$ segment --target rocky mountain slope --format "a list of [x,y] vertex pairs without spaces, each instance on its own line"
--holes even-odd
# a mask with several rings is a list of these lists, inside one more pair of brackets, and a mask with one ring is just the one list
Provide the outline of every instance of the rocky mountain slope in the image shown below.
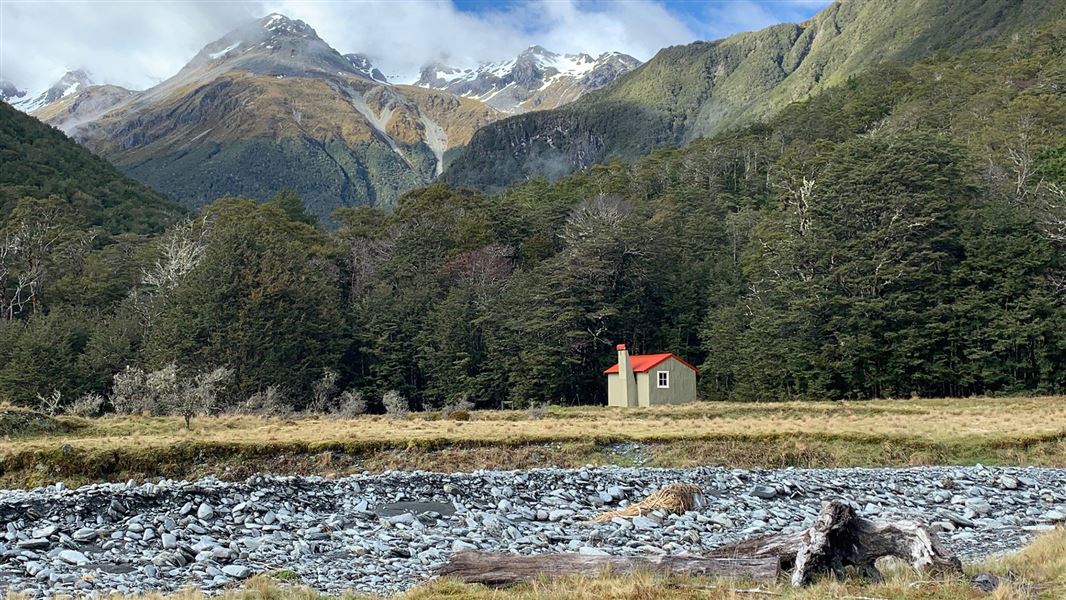
[[1009,34],[1024,35],[1032,26],[1065,13],[1066,0],[906,0],[856,0],[835,2],[804,23],[776,25],[759,31],[738,34],[725,39],[667,48],[629,75],[560,109],[530,113],[503,120],[480,131],[443,176],[447,182],[492,189],[529,177],[556,177],[598,162],[635,158],[658,146],[682,144],[696,138],[767,118],[790,103],[844,82],[883,60],[909,62],[939,51],[958,51]]
[[[90,75],[85,70],[79,69],[66,73],[50,87],[35,97],[22,97],[14,103],[17,108],[26,112],[32,112],[62,99],[67,98],[93,85]],[[6,98],[5,101],[12,102]]]
[[144,92],[130,93],[112,86],[88,88],[84,94],[39,110],[35,115],[56,125],[139,180],[162,191],[186,206],[199,207],[227,193],[265,199],[284,188],[301,195],[309,211],[323,218],[339,207],[365,204],[391,206],[404,191],[429,182],[442,171],[446,150],[466,143],[477,128],[499,118],[499,112],[474,100],[439,91],[389,84],[364,56],[342,55],[325,43],[307,23],[275,14],[246,24],[204,47],[177,75]]
[[0,101],[6,102],[12,104],[24,99],[27,93],[12,82],[0,79]]
[[437,63],[426,65],[415,85],[428,88],[448,91],[460,96],[477,99],[504,112],[515,113],[556,108],[573,101],[590,91],[601,88],[640,65],[638,59],[616,52],[605,53],[595,58],[587,54],[558,54],[537,46],[532,46],[513,59],[499,62],[483,63],[474,68],[460,69]]

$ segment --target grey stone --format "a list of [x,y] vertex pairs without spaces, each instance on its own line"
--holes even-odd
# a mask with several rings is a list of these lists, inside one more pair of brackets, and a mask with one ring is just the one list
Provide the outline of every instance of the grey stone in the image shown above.
[[57,556],[60,560],[69,564],[80,566],[88,564],[89,560],[84,553],[74,550],[62,550]]
[[237,579],[244,579],[250,576],[252,572],[250,568],[240,565],[231,565],[233,564],[222,567],[222,572],[228,576]]
[[575,514],[573,510],[565,509],[555,509],[549,512],[548,516],[548,520],[553,522],[557,522],[563,519],[571,516]]
[[212,506],[206,503],[201,503],[197,510],[197,518],[204,521],[211,520],[214,516],[215,512]]
[[772,499],[777,496],[777,489],[769,486],[755,486],[748,494],[752,496],[763,499]]
[[635,516],[631,521],[634,527],[638,529],[657,529],[660,525],[659,521],[644,516]]

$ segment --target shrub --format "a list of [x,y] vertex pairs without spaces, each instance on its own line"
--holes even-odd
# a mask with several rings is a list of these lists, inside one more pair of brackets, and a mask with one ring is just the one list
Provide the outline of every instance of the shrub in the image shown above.
[[37,409],[45,413],[50,416],[55,416],[61,412],[62,394],[58,389],[54,389],[51,394],[46,396],[39,393],[37,395]]
[[469,421],[471,417],[470,411],[466,410],[458,409],[450,411],[446,416],[445,414],[445,419],[455,421]]
[[356,390],[346,390],[338,396],[336,408],[332,413],[333,417],[344,419],[351,419],[365,414],[367,410],[367,403],[365,398],[361,392]]
[[290,401],[284,390],[277,386],[271,385],[260,391],[255,393],[242,403],[238,404],[232,412],[243,415],[252,415],[268,417],[287,417],[292,415],[293,409]]
[[142,369],[129,367],[114,376],[112,402],[117,412],[125,414],[144,414],[155,415],[176,414],[184,417],[186,429],[190,427],[192,417],[202,415],[216,410],[219,392],[233,376],[233,369],[222,367],[200,373],[191,378],[181,378],[176,365],[171,363],[158,370],[146,374]]
[[103,412],[107,400],[103,395],[93,392],[88,392],[80,397],[68,408],[68,412],[73,415],[87,418],[100,416]]
[[111,402],[116,411],[121,414],[145,414],[149,412],[150,396],[147,385],[147,374],[140,368],[127,366],[124,370],[114,375],[113,380]]
[[468,401],[463,400],[445,407],[441,412],[443,418],[447,420],[462,421],[466,421],[470,420],[470,411],[473,410],[473,404]]
[[171,396],[174,402],[173,411],[184,417],[186,430],[190,429],[192,417],[208,414],[218,408],[218,396],[227,383],[232,379],[234,371],[226,367],[219,367],[210,371],[197,374],[191,383],[178,390]]
[[337,394],[338,390],[336,383],[340,376],[331,369],[325,368],[320,378],[313,383],[312,388],[312,399],[308,408],[309,412],[322,413],[328,412],[331,402]]
[[527,420],[540,420],[546,417],[548,410],[548,405],[545,404],[530,406],[526,411]]
[[389,390],[384,393],[382,400],[387,416],[394,419],[401,419],[406,417],[409,412],[409,404],[406,398],[399,392],[395,390]]

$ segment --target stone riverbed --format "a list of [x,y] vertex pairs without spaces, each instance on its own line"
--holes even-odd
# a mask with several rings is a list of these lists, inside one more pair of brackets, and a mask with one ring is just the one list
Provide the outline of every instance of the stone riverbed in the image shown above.
[[[310,587],[335,595],[347,590],[388,595],[424,582],[454,550],[479,549],[527,554],[553,552],[636,555],[701,551],[742,537],[809,527],[825,499],[845,499],[865,517],[921,519],[938,527],[946,544],[966,561],[1015,549],[1066,519],[1066,469],[988,468],[979,466],[894,469],[783,469],[779,470],[611,468],[555,469],[461,473],[393,472],[337,478],[256,476],[236,484],[215,479],[99,484],[70,489],[58,484],[33,490],[0,490],[0,588],[23,591],[32,597],[77,593],[172,591],[193,586],[212,592],[225,589],[254,574],[288,570]],[[599,513],[638,501],[663,484],[693,482],[706,491],[706,505],[683,515],[658,514],[597,524],[590,520]]]

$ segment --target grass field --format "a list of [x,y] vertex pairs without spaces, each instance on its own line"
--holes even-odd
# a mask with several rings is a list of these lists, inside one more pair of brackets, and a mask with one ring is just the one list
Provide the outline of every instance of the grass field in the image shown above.
[[[689,577],[684,578],[641,574],[626,577],[572,578],[551,580],[500,590],[443,580],[420,586],[397,600],[761,600],[770,599],[793,600],[1060,600],[1066,597],[1066,529],[1060,529],[1040,537],[1030,546],[1017,554],[966,567],[967,575],[957,577],[933,578],[919,574],[904,566],[897,566],[885,570],[885,582],[877,584],[851,579],[841,581],[823,580],[808,588],[795,591],[785,583],[773,585]],[[319,600],[325,598],[284,578],[263,575],[247,582],[243,589],[228,591],[223,600]],[[990,572],[1001,578],[1001,586],[990,593],[972,589],[969,577],[979,572]],[[138,597],[138,600],[206,600],[202,592],[191,591],[167,597],[156,595]],[[377,600],[370,597],[351,595],[348,600]],[[123,600],[119,595],[112,600]]]
[[437,413],[418,413],[401,420],[372,415],[350,420],[315,418],[273,419],[239,416],[194,419],[191,431],[184,431],[180,417],[113,417],[89,420],[72,417],[45,418],[15,411],[0,411],[0,485],[26,486],[63,480],[69,483],[154,476],[187,477],[209,474],[238,477],[259,471],[337,475],[355,471],[413,467],[446,471],[496,467],[521,468],[554,465],[612,464],[662,466],[722,465],[752,467],[811,466],[899,466],[929,464],[996,464],[1066,466],[1066,397],[1040,397],[783,403],[703,403],[646,409],[554,408],[537,420],[521,411],[474,411],[469,421],[442,420]]

